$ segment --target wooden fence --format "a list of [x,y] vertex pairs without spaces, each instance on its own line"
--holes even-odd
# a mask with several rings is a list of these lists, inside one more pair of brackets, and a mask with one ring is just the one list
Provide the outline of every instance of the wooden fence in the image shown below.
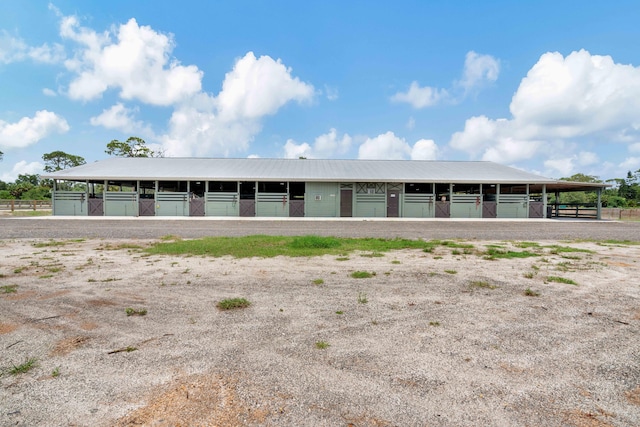
[[617,220],[633,220],[640,221],[640,208],[602,208],[602,219]]
[[12,212],[18,210],[51,210],[52,208],[51,200],[22,200],[4,199],[0,199],[0,210],[8,210]]

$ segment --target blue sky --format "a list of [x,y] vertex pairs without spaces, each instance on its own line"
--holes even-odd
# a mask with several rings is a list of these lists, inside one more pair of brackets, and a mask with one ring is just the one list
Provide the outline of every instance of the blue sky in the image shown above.
[[167,156],[228,157],[288,157],[453,160],[490,160],[555,178],[584,172],[607,180],[640,169],[640,8],[638,1],[549,2],[479,1],[321,1],[108,1],[0,1],[0,150],[5,154],[0,166],[0,180],[13,181],[18,174],[42,172],[42,154],[57,150],[85,157],[88,162],[103,159],[107,142],[138,135]]

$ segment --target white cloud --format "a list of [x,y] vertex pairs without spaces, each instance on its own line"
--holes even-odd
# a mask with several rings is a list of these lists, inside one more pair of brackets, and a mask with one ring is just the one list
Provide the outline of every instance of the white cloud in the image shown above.
[[303,102],[313,100],[314,90],[312,85],[304,83],[291,75],[291,69],[286,67],[280,60],[275,60],[268,56],[255,57],[254,53],[250,52],[237,61],[233,69],[226,75],[220,94],[216,97],[201,93],[176,108],[170,120],[169,131],[162,139],[166,154],[175,156],[208,155],[221,155],[225,156],[246,151],[250,143],[262,128],[262,119],[266,116],[275,114],[285,104],[292,101]]
[[500,69],[500,61],[490,55],[485,55],[470,51],[466,55],[463,74],[462,78],[456,83],[464,89],[465,94],[488,83],[496,81],[499,75]]
[[305,142],[298,144],[292,139],[287,140],[284,146],[284,153],[285,158],[298,158],[301,156],[309,158],[334,158],[347,153],[352,143],[352,138],[347,134],[343,134],[342,137],[339,137],[336,129],[332,128],[328,133],[318,136],[312,145]]
[[414,117],[410,116],[408,120],[406,125],[407,129],[412,130],[415,128],[415,121]]
[[145,137],[154,137],[153,132],[150,127],[141,121],[135,120],[135,116],[138,112],[140,108],[127,108],[121,103],[117,103],[110,108],[105,110],[99,115],[91,118],[90,121],[91,125],[96,126],[101,126],[108,129],[115,129],[124,133],[141,135]]
[[435,105],[441,101],[449,97],[447,90],[430,87],[422,87],[415,81],[413,81],[410,86],[407,92],[399,92],[391,97],[391,101],[396,102],[403,102],[408,103],[417,109]]
[[291,69],[284,66],[280,60],[274,60],[268,56],[263,56],[256,58],[253,52],[248,52],[245,56],[237,61],[232,71],[226,74],[221,92],[217,98],[219,111],[221,118],[226,121],[242,119],[254,119],[273,114],[286,103],[290,101],[310,101],[314,95],[314,87],[291,76]]
[[583,151],[577,154],[577,163],[581,166],[588,166],[599,163],[599,159],[598,155],[592,152],[587,152]]
[[0,30],[0,63],[8,64],[25,60],[30,59],[37,62],[48,63],[59,63],[63,61],[65,57],[64,49],[62,45],[56,43],[51,46],[47,43],[36,47],[30,46],[21,38],[12,36],[6,30]]
[[411,151],[411,160],[433,160],[437,159],[439,150],[436,144],[433,140],[421,139],[414,144]]
[[309,158],[313,158],[312,151],[312,147],[307,143],[296,144],[294,140],[288,139],[284,146],[284,157],[288,159],[296,159],[302,157]]
[[634,143],[629,146],[629,151],[633,153],[637,152],[640,153],[640,143]]
[[573,156],[568,158],[550,159],[544,161],[544,166],[548,169],[552,171],[559,172],[557,174],[550,173],[553,175],[560,175],[565,177],[572,176],[574,169],[574,160]]
[[20,161],[15,164],[10,172],[5,172],[0,176],[0,180],[6,182],[14,182],[18,177],[18,175],[33,174],[38,174],[42,173],[44,166],[41,162],[32,162],[28,163],[25,161]]
[[194,65],[184,66],[170,56],[174,47],[173,35],[158,33],[148,26],[139,26],[133,17],[128,22],[101,34],[81,26],[74,15],[61,18],[60,31],[61,37],[74,41],[79,45],[73,58],[65,61],[65,67],[75,75],[69,86],[68,93],[72,99],[87,101],[100,97],[109,88],[117,89],[121,98],[128,100],[139,100],[145,103],[155,105],[172,105],[201,91],[201,81],[203,73]]
[[28,48],[25,42],[21,39],[11,36],[7,31],[3,30],[0,33],[0,63],[6,64],[22,60],[26,57],[26,52]]
[[500,61],[490,55],[479,54],[473,51],[469,51],[466,55],[462,78],[452,83],[451,89],[446,89],[427,86],[421,87],[417,81],[413,81],[406,92],[398,92],[391,97],[391,102],[403,102],[408,103],[417,109],[433,106],[443,102],[448,102],[455,103],[459,102],[470,93],[486,85],[497,80],[500,70]]
[[[165,154],[171,156],[227,156],[248,150],[249,145],[261,130],[263,117],[275,114],[286,104],[292,101],[300,103],[313,101],[315,88],[292,75],[292,70],[284,65],[281,60],[265,56],[256,57],[252,51],[238,59],[225,77],[219,95],[210,94],[202,91],[203,72],[194,65],[183,66],[172,54],[175,46],[173,35],[159,32],[149,26],[139,25],[135,19],[100,32],[82,25],[76,16],[65,16],[54,6],[49,6],[60,18],[60,37],[73,46],[73,55],[64,61],[64,66],[72,75],[66,92],[72,100],[89,101],[100,97],[108,90],[117,91],[120,99],[143,103],[138,107],[127,107],[121,101],[91,119],[91,124],[130,133],[142,134],[161,144]],[[135,119],[142,104],[173,107],[173,111],[163,135],[156,135],[147,124]],[[52,95],[54,91],[44,90],[45,94]]]
[[620,168],[624,171],[623,175],[626,176],[626,171],[632,171],[632,172],[637,170],[640,169],[640,157],[629,157],[619,164],[619,168]]
[[337,100],[339,96],[339,92],[337,88],[330,86],[329,86],[325,84],[324,86],[325,90],[325,93],[328,100],[333,101]]
[[389,131],[384,134],[379,135],[373,138],[368,138],[364,143],[360,145],[358,157],[360,159],[374,159],[397,160],[406,159],[411,153],[411,147],[403,138],[397,137],[393,132]]
[[46,96],[53,97],[57,96],[57,93],[51,89],[49,88],[43,88],[42,93]]
[[409,158],[413,160],[433,160],[438,157],[439,149],[433,140],[422,139],[418,141],[412,146],[403,138],[398,137],[393,132],[389,131],[372,138],[367,138],[365,142],[360,145],[359,150],[358,159],[365,159],[396,160],[401,160]]
[[[471,157],[508,163],[532,158],[540,153],[545,155],[551,160],[548,167],[558,171],[567,171],[565,158],[558,158],[558,147],[564,147],[566,142],[574,142],[574,149],[580,149],[580,138],[585,136],[602,137],[609,141],[625,143],[630,139],[637,140],[640,128],[640,68],[613,63],[612,57],[593,55],[583,50],[564,56],[558,53],[545,53],[523,79],[509,106],[513,118],[493,120],[481,115],[467,120],[463,131],[454,133],[449,143],[452,148],[467,152]],[[598,161],[594,153],[571,154],[572,164],[589,165]]]
[[54,133],[64,134],[70,129],[68,124],[65,119],[52,112],[44,110],[36,112],[33,118],[25,117],[14,123],[8,123],[0,120],[0,147],[7,148],[16,148],[29,146]]

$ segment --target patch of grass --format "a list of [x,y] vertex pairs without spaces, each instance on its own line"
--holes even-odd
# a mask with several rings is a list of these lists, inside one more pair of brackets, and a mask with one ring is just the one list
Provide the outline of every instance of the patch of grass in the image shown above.
[[336,258],[336,261],[348,261],[349,259],[349,257],[340,257]]
[[252,304],[247,299],[243,298],[231,298],[222,300],[217,303],[217,307],[222,310],[227,310],[243,308],[249,307]]
[[23,363],[19,365],[14,365],[10,368],[9,368],[7,372],[11,375],[16,375],[26,373],[37,366],[37,359],[35,358],[29,358]]
[[540,255],[538,254],[527,251],[513,251],[493,248],[489,248],[484,254],[486,259],[508,259],[519,258],[536,257]]
[[492,290],[497,288],[497,286],[493,285],[486,281],[472,281],[469,286],[472,288],[490,289]]
[[280,256],[300,257],[328,255],[346,256],[350,252],[357,251],[373,253],[379,253],[402,249],[424,249],[434,246],[433,243],[417,239],[348,238],[327,237],[315,236],[276,236],[255,235],[240,237],[206,237],[201,239],[185,240],[167,240],[152,245],[143,250],[150,254],[179,255],[204,255],[217,257],[230,256],[238,258],[257,257],[266,258]]
[[518,242],[513,245],[519,248],[536,248],[540,247],[540,244],[536,242],[532,242],[524,241],[522,242]]
[[317,278],[319,279],[314,279],[312,282],[313,284],[318,285],[324,284],[324,280],[321,278]]
[[324,341],[318,341],[315,343],[315,347],[318,349],[325,349],[329,347],[330,345],[328,342]]
[[540,296],[540,293],[532,290],[530,288],[526,288],[524,292],[524,294],[525,296],[536,297]]
[[376,273],[374,272],[360,271],[353,271],[350,276],[353,278],[359,279],[366,278],[370,278],[376,275]]
[[357,302],[361,304],[365,304],[368,303],[367,293],[361,292],[358,295]]
[[340,239],[333,237],[326,237],[311,235],[295,237],[289,244],[290,247],[296,249],[327,249],[340,247],[342,243]]
[[56,247],[63,246],[67,244],[67,242],[65,241],[49,240],[51,241],[44,242],[40,242],[32,244],[32,246],[36,248],[51,247]]
[[384,254],[383,254],[379,252],[371,252],[373,253],[368,253],[362,254],[359,256],[364,257],[372,258],[377,257],[384,257]]
[[535,273],[533,272],[527,272],[523,274],[524,277],[529,279],[533,279],[535,275]]
[[456,248],[465,249],[463,248],[469,249],[473,249],[474,245],[472,244],[455,242],[453,241],[432,241],[434,242],[438,242],[440,245],[452,248]]
[[28,210],[16,210],[12,212],[12,216],[19,217],[34,217],[47,216],[51,216],[52,214],[51,210],[42,210],[38,211]]
[[622,240],[608,239],[601,242],[596,243],[600,245],[606,244],[621,245],[640,245],[640,241]]
[[51,268],[47,268],[47,272],[48,271],[52,273],[56,273],[59,272],[63,270],[63,267],[49,267]]
[[54,277],[54,275],[52,274],[46,274],[48,275],[43,275],[39,276],[39,279],[48,279]]
[[60,376],[60,371],[59,367],[57,367],[53,369],[51,376],[54,378],[56,378]]
[[454,255],[461,255],[461,252],[459,250],[455,249],[451,251],[451,254]]
[[18,267],[20,268],[15,268],[13,271],[14,274],[18,274],[22,273],[25,267]]
[[552,245],[548,245],[550,246],[544,246],[544,248],[550,249],[550,254],[555,254],[571,252],[593,253],[595,253],[593,251],[586,249],[572,247],[566,246]]
[[455,274],[459,273],[455,270],[448,269],[443,271],[445,271],[445,273],[451,274]]
[[16,284],[12,285],[8,285],[0,286],[0,293],[4,294],[15,293],[17,292],[18,285],[14,285]]
[[429,324],[431,326],[439,326],[441,325],[439,321],[430,321]]
[[124,350],[126,352],[132,352],[138,350],[136,347],[131,346],[127,346]]
[[392,259],[391,264],[400,264],[402,263],[398,260],[393,260]]
[[547,276],[546,281],[550,282],[554,282],[578,286],[578,283],[570,279],[557,276]]
[[443,259],[443,257],[441,256],[434,256],[433,259],[436,260]]
[[147,309],[136,309],[128,307],[128,308],[125,309],[125,312],[127,316],[145,316],[147,313]]
[[336,311],[335,314],[340,315],[344,314],[344,312],[342,311]]

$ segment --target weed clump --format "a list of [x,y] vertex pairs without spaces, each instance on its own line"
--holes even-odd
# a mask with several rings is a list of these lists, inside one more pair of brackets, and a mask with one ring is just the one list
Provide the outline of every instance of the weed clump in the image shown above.
[[526,296],[535,297],[540,296],[540,293],[530,289],[531,288],[526,288],[524,292],[525,297]]
[[29,358],[23,363],[18,365],[14,365],[10,368],[9,368],[7,372],[11,375],[16,375],[29,372],[29,371],[37,366],[37,359],[35,358]]
[[567,284],[578,286],[578,283],[570,279],[557,276],[548,276],[546,280],[549,282],[553,282]]
[[147,309],[136,309],[128,307],[128,308],[125,309],[125,312],[127,316],[145,316],[147,313]]
[[217,307],[222,310],[227,310],[243,308],[249,307],[252,304],[247,299],[243,298],[231,298],[229,299],[225,299],[218,302]]
[[17,289],[18,285],[7,285],[3,286],[0,286],[0,293],[6,294],[13,293],[17,292]]
[[376,275],[376,273],[375,272],[359,271],[354,271],[351,275],[352,278],[360,279],[363,278],[370,278]]
[[311,235],[296,237],[291,241],[290,246],[296,249],[326,249],[339,247],[341,245],[340,240],[334,237],[326,237]]

